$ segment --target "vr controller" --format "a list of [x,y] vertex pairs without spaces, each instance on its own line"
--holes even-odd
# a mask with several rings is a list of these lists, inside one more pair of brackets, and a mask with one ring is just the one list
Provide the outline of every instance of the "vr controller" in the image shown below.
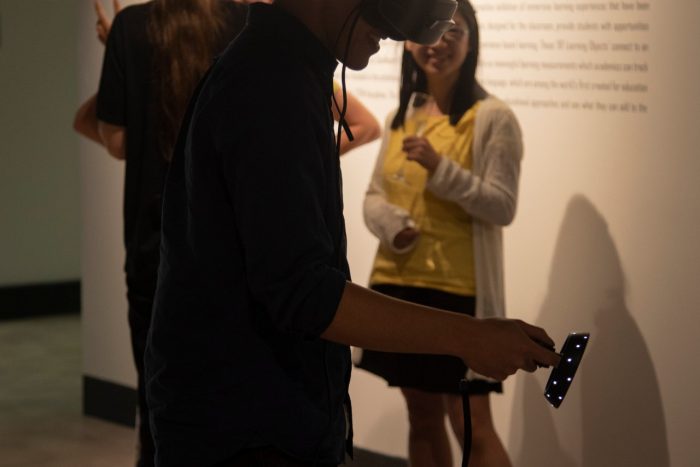
[[576,333],[574,332],[568,335],[561,350],[561,359],[559,365],[553,368],[544,391],[544,395],[547,400],[553,407],[558,408],[563,401],[571,385],[580,363],[590,337],[590,333]]
[[457,0],[365,0],[360,7],[363,16],[370,25],[386,33],[391,39],[399,41],[407,40],[421,44],[428,45],[436,43],[446,31],[450,29],[455,24],[452,18],[457,8]]

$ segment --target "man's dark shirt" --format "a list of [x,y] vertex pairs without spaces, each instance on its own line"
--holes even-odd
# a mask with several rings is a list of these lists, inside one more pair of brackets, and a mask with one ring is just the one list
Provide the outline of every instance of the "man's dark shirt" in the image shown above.
[[333,320],[348,277],[339,162],[335,152],[330,106],[335,58],[303,24],[277,7],[259,4],[251,6],[248,25],[211,70],[185,119],[166,184],[159,280],[146,359],[149,401],[160,466],[203,466],[219,462],[249,447],[271,446],[302,460],[330,463],[342,463],[345,448],[347,391],[351,368],[348,347],[318,338]]

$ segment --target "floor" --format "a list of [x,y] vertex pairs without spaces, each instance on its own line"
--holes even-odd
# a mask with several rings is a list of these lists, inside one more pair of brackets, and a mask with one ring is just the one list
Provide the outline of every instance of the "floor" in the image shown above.
[[81,347],[79,315],[63,315],[59,316],[0,322],[0,467],[133,467],[135,437],[132,429],[81,415]]
[[[81,346],[79,315],[62,315],[22,320],[0,321],[0,467],[133,467],[135,436],[133,429],[85,416],[81,412]],[[380,455],[359,449],[356,453],[355,461],[349,463],[349,467],[405,467],[406,461]]]

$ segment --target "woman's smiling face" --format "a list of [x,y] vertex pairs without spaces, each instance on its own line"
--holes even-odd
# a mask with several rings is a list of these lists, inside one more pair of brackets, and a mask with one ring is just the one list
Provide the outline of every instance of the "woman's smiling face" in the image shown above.
[[445,33],[441,39],[435,44],[427,46],[418,44],[411,42],[406,42],[406,49],[410,51],[417,65],[429,76],[444,76],[458,73],[469,52],[468,28],[465,19],[457,12],[454,17],[455,26]]

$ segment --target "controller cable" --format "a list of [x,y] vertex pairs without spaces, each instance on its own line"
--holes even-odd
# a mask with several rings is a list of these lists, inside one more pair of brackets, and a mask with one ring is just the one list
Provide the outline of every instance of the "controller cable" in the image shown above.
[[463,443],[463,452],[462,467],[468,467],[472,444],[472,432],[471,415],[469,397],[469,384],[467,378],[460,380],[459,389],[462,397],[464,434]]

